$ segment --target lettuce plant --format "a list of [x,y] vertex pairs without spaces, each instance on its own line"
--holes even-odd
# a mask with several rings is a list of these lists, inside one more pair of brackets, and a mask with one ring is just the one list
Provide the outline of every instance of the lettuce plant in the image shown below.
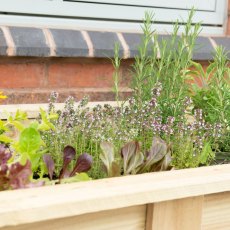
[[[55,175],[59,180],[59,182],[62,182],[62,180],[66,180],[66,178],[76,177],[77,178],[72,178],[72,182],[73,181],[79,180],[79,178],[84,178],[84,180],[89,179],[91,179],[86,176],[82,177],[81,173],[84,173],[90,170],[92,166],[93,162],[92,156],[86,153],[81,154],[77,159],[74,166],[70,171],[69,169],[70,163],[74,160],[76,156],[76,152],[74,148],[71,146],[66,146],[63,151],[63,162],[62,167],[59,173],[59,175]],[[45,169],[48,173],[50,180],[54,179],[55,165],[53,158],[48,154],[44,154],[43,156],[43,160],[45,164]]]
[[8,161],[12,159],[12,154],[9,150],[8,148],[1,144],[0,147],[0,190],[5,190],[14,189],[25,188],[42,186],[44,184],[42,181],[38,182],[32,182],[31,178],[32,178],[33,173],[32,175],[31,163],[28,159],[24,165],[23,165],[18,162],[12,163],[8,163]]
[[161,171],[170,169],[171,157],[170,149],[164,141],[158,137],[154,137],[152,141],[152,145],[149,151],[142,153],[139,142],[135,141],[129,142],[122,147],[120,151],[121,155],[120,154],[120,159],[115,160],[115,156],[114,147],[111,143],[106,142],[102,142],[101,145],[102,153],[100,154],[100,158],[102,161],[106,171],[107,175],[110,177],[121,175],[125,175],[142,173],[146,172]]

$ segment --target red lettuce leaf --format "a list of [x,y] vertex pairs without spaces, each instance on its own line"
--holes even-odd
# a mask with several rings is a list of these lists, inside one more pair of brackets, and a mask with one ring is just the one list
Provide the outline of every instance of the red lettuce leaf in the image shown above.
[[59,178],[60,179],[62,179],[67,173],[67,169],[69,164],[74,158],[76,154],[76,153],[75,149],[71,146],[66,146],[64,149],[63,154],[64,152],[63,159],[63,166],[60,173]]
[[143,155],[140,151],[140,146],[138,142],[136,141],[132,141],[123,146],[121,150],[121,155],[123,159],[123,165],[124,175],[132,174],[136,174],[142,164],[144,160],[144,156]]
[[50,179],[52,180],[55,167],[55,166],[54,162],[52,158],[49,154],[45,154],[44,156],[43,154],[43,159],[47,168],[49,176]]
[[8,148],[4,147],[6,146],[2,144],[0,144],[0,166],[5,165],[3,164],[7,164],[7,162],[12,156],[12,155]]
[[73,170],[70,175],[70,177],[75,175],[77,173],[86,172],[91,169],[92,163],[93,163],[93,159],[92,156],[86,153],[84,153],[78,157],[76,164]]
[[31,164],[29,160],[28,159],[25,165],[21,165],[19,162],[12,164],[10,168],[9,169],[9,185],[11,189],[27,188],[31,187],[35,187],[40,186],[44,184],[43,182],[33,183],[31,181],[32,173]]
[[0,170],[0,191],[9,189],[9,178],[7,176],[7,169],[6,171]]

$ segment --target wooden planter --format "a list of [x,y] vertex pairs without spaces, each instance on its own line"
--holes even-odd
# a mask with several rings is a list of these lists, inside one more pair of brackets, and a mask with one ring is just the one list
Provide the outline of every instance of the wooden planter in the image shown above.
[[70,230],[74,229],[85,230],[177,230],[217,230],[230,229],[230,165],[221,165],[199,168],[146,174],[106,179],[62,185],[42,187],[38,188],[0,192],[0,229],[15,230],[23,229],[28,230]]
[[[77,183],[20,190],[0,192],[0,230],[83,230],[215,230],[230,230],[230,164],[222,165],[183,170],[179,170],[122,177],[105,179],[86,182]],[[0,107],[0,118],[5,119],[5,113],[1,113],[4,110],[14,113],[18,108],[28,111],[28,116],[32,119],[37,116],[40,107],[47,107],[47,105],[6,105]]]

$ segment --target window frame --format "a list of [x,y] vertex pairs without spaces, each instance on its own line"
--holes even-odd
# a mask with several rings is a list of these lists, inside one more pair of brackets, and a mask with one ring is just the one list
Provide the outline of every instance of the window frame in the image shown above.
[[[27,25],[59,27],[70,28],[84,28],[90,30],[102,30],[140,32],[140,24],[146,11],[154,10],[153,11],[155,15],[156,23],[152,26],[161,32],[167,31],[170,32],[171,24],[178,19],[186,21],[188,14],[188,10],[182,9],[177,9],[164,7],[149,7],[125,5],[103,4],[98,4],[98,2],[105,2],[105,0],[91,0],[91,3],[86,3],[81,0],[28,0],[1,0],[5,2],[0,5],[0,12],[5,12],[8,14],[0,14],[0,25]],[[217,3],[215,6],[215,11],[205,10],[197,10],[197,11],[193,19],[194,23],[202,21],[204,25],[203,28],[203,33],[222,34],[224,33],[226,27],[227,9],[227,0],[213,0]],[[122,0],[109,0],[109,2],[115,2],[119,3]],[[132,4],[138,0],[129,0]],[[152,0],[152,4],[156,4],[157,0]],[[161,5],[168,0],[161,0]],[[203,0],[202,2],[207,2],[211,0]],[[196,3],[198,0],[190,0]],[[177,3],[182,0],[175,0]],[[141,0],[146,1],[150,0]]]

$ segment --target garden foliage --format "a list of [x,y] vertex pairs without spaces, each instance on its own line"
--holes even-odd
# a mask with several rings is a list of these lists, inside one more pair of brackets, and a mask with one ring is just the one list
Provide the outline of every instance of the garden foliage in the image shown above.
[[[115,56],[112,61],[115,69],[114,76],[114,89],[117,106],[113,107],[109,104],[97,105],[91,109],[88,105],[88,98],[84,97],[77,104],[72,96],[66,99],[63,110],[57,110],[54,103],[58,101],[58,94],[54,92],[50,95],[48,111],[40,109],[40,115],[35,121],[29,122],[25,112],[18,111],[14,116],[9,115],[7,121],[0,121],[0,190],[32,187],[47,184],[55,184],[109,177],[184,168],[196,167],[211,164],[215,157],[215,153],[219,151],[229,151],[230,141],[230,88],[228,60],[223,48],[218,48],[213,61],[205,72],[201,65],[192,60],[193,52],[200,29],[200,24],[192,25],[192,17],[194,12],[192,10],[184,27],[184,32],[179,35],[179,23],[175,24],[174,31],[170,39],[158,36],[151,28],[153,18],[151,14],[146,14],[143,30],[143,36],[139,51],[131,68],[133,94],[121,102],[119,93],[120,73],[120,65],[122,61],[119,57],[119,46],[115,45]],[[18,138],[11,135],[12,130],[17,130]]]

